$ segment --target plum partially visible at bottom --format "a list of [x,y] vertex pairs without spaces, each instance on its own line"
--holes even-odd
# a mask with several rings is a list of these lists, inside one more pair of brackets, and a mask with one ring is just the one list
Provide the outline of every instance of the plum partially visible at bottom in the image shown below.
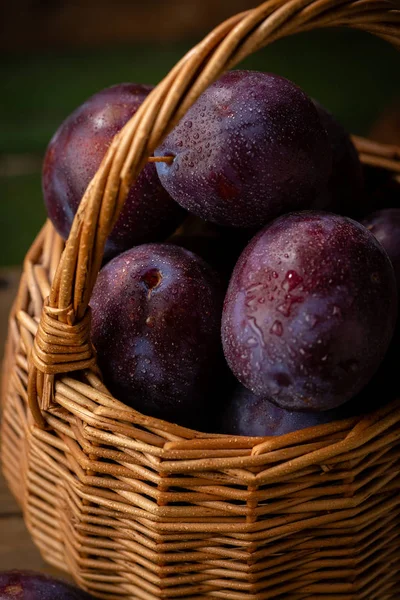
[[46,575],[42,573],[27,571],[18,571],[0,572],[0,600],[95,600],[89,594],[61,580]]
[[222,432],[226,434],[246,436],[278,436],[298,431],[306,428],[331,422],[341,418],[340,409],[321,412],[309,412],[289,411],[279,407],[267,399],[255,396],[250,390],[239,384],[236,388],[234,393],[224,410],[222,421]]

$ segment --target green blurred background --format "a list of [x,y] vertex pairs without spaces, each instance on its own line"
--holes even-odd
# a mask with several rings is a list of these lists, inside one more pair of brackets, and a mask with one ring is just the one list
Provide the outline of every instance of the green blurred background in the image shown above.
[[[19,264],[45,218],[41,189],[41,160],[49,139],[66,116],[90,95],[102,88],[119,82],[130,81],[156,84],[185,52],[214,25],[235,12],[256,5],[255,1],[170,0],[169,4],[155,0],[149,6],[141,1],[109,0],[86,1],[81,11],[65,2],[53,3],[48,0],[21,0],[3,10],[0,20],[0,79],[2,86],[0,107],[0,266]],[[246,60],[240,67],[274,72],[290,78],[327,107],[354,133],[366,135],[377,117],[400,93],[400,62],[398,52],[381,40],[359,31],[341,30],[326,30],[297,35],[278,42]]]

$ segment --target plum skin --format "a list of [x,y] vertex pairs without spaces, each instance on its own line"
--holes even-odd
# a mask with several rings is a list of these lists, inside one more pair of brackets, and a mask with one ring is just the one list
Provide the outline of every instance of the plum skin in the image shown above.
[[331,151],[326,132],[321,123],[315,106],[302,90],[286,79],[275,75],[251,71],[231,71],[224,75],[204,92],[175,128],[155,151],[155,155],[171,155],[175,157],[172,164],[158,163],[157,169],[161,182],[174,199],[193,214],[221,225],[239,227],[260,227],[280,214],[293,210],[312,207],[314,201],[325,187],[331,172],[332,160]]
[[110,261],[100,272],[91,298],[92,318],[92,340],[96,349],[98,362],[106,384],[117,398],[145,414],[182,424],[198,423],[201,416],[194,410],[205,406],[213,391],[223,358],[220,337],[220,325],[224,292],[217,275],[204,261],[186,249],[167,244],[146,244],[129,250]]
[[386,253],[371,233],[351,219],[328,213],[310,212],[288,214],[276,220],[257,234],[243,252],[234,270],[225,299],[222,321],[222,338],[225,357],[235,376],[257,396],[263,396],[287,410],[320,411],[335,408],[356,395],[368,382],[381,363],[393,334],[397,313],[397,294],[393,268]]
[[[42,184],[45,203],[48,215],[59,234],[67,240],[76,210],[89,183],[97,171],[109,145],[116,134],[134,114],[152,89],[152,86],[126,83],[107,88],[92,96],[72,113],[61,125],[49,143],[43,165]],[[121,213],[106,243],[105,254],[106,260],[138,244],[160,240],[173,231],[184,216],[184,211],[171,198],[160,183],[154,164],[147,164],[131,188]]]
[[18,571],[0,572],[0,600],[94,600],[92,596],[64,581],[50,577],[42,573],[27,571]]
[[386,251],[391,261],[394,268],[398,290],[400,290],[400,209],[393,208],[391,209],[383,209],[372,214],[363,219],[362,223],[376,238],[382,245]]
[[288,411],[271,402],[266,398],[258,397],[242,385],[238,384],[232,397],[225,407],[222,420],[222,433],[226,434],[256,437],[273,436],[283,435],[301,430],[310,427],[331,422],[340,418],[340,412],[335,410],[320,412],[310,412]]

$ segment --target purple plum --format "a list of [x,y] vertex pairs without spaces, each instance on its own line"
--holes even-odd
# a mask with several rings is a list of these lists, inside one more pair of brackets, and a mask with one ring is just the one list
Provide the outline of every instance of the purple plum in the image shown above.
[[203,416],[202,411],[216,387],[216,383],[221,376],[222,352],[220,337],[220,327],[223,297],[223,290],[218,277],[204,261],[186,249],[170,244],[146,244],[132,249],[113,259],[100,272],[91,300],[92,314],[92,339],[97,351],[98,360],[105,382],[113,394],[120,400],[145,414],[184,424],[198,425]]
[[227,405],[224,412],[222,423],[222,432],[226,434],[249,436],[279,436],[317,425],[331,422],[341,417],[338,410],[319,412],[307,412],[291,411],[283,409],[271,402],[266,398],[257,397],[251,391],[239,384],[231,400]]
[[41,573],[26,571],[18,571],[0,572],[0,600],[94,600],[89,594],[75,587],[68,583]]
[[239,227],[260,227],[279,215],[294,209],[309,208],[325,188],[331,173],[332,158],[330,144],[313,103],[303,91],[291,82],[276,75],[251,71],[232,71],[225,74],[205,91],[156,151],[155,155],[174,155],[173,164],[157,163],[157,169],[162,185],[176,201],[193,214],[221,225]]
[[[50,142],[44,159],[42,183],[45,202],[49,217],[58,232],[65,240],[68,236],[73,219],[85,190],[99,167],[109,145],[116,134],[135,113],[151,90],[151,86],[125,83],[102,90],[90,98],[70,115],[61,125]],[[120,216],[106,243],[105,256],[106,260],[138,244],[161,240],[175,229],[178,223],[183,220],[185,212],[171,198],[160,183],[154,164],[147,164],[131,188]]]
[[222,322],[222,339],[226,359],[235,376],[256,395],[265,397],[286,410],[323,411],[337,407],[356,395],[368,382],[380,365],[394,332],[397,313],[397,295],[394,271],[386,252],[372,234],[362,225],[348,218],[328,213],[311,211],[286,215],[276,220],[257,234],[243,252],[234,270],[225,300]]

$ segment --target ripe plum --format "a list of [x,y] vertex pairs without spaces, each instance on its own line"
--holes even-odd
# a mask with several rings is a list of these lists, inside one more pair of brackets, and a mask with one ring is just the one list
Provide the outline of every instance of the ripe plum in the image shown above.
[[231,400],[227,405],[224,412],[222,423],[223,433],[234,435],[253,436],[275,436],[282,435],[317,425],[327,423],[340,418],[338,410],[319,412],[309,412],[289,411],[279,407],[267,399],[255,396],[250,390],[239,384]]
[[235,267],[226,296],[222,321],[222,339],[226,359],[235,376],[257,396],[268,397],[271,401],[288,410],[321,411],[336,407],[353,397],[366,385],[382,361],[394,331],[397,312],[397,296],[394,272],[388,256],[380,244],[365,227],[348,218],[328,213],[310,212],[288,214],[276,220],[256,235],[244,251]]
[[320,121],[316,108],[306,94],[292,82],[276,75],[251,71],[232,71],[225,74],[205,91],[156,151],[155,155],[174,155],[173,164],[157,163],[157,170],[163,185],[174,199],[193,214],[221,225],[240,227],[260,227],[277,216],[294,209],[311,208],[315,200],[325,188],[331,173],[332,159],[330,146],[326,132]]
[[[65,240],[68,236],[73,219],[85,190],[99,167],[109,145],[116,134],[135,113],[151,90],[151,86],[126,83],[107,88],[94,95],[72,113],[61,125],[50,142],[44,159],[42,183],[45,202],[49,217],[58,232]],[[142,242],[158,241],[173,231],[179,222],[183,220],[184,212],[171,198],[160,183],[154,164],[147,164],[130,190],[118,220],[107,241],[105,252],[106,260]]]
[[92,314],[92,339],[97,351],[99,365],[110,391],[120,400],[145,414],[184,424],[193,417],[199,420],[202,415],[200,410],[211,395],[220,372],[220,365],[223,360],[220,337],[220,327],[223,293],[218,277],[204,261],[186,249],[168,244],[146,244],[132,249],[113,259],[100,271],[91,300]]

